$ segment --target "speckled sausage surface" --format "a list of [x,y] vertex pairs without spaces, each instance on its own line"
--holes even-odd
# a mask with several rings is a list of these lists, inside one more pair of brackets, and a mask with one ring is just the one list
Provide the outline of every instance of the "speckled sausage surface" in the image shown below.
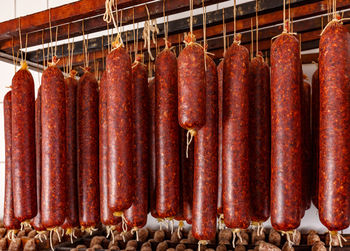
[[169,49],[165,49],[157,56],[156,63],[155,79],[156,87],[156,109],[155,113],[156,133],[156,154],[157,158],[156,163],[157,168],[156,187],[156,208],[158,215],[162,218],[175,216],[178,213],[179,207],[179,148],[177,112],[178,99],[177,76],[177,65],[176,56]]
[[32,74],[24,67],[17,71],[12,80],[12,179],[14,206],[14,213],[16,218],[21,222],[33,218],[37,212],[36,189],[36,182],[35,169],[36,169],[35,162],[35,101],[34,82]]
[[[249,104],[248,91],[249,51],[244,47],[233,43],[226,52],[224,61],[223,80],[223,148],[222,152],[223,164],[223,208],[225,225],[230,228],[238,228],[245,229],[249,227],[250,223],[250,197],[249,186],[248,135]],[[238,191],[233,193],[232,191]]]
[[222,120],[223,108],[222,110],[223,102],[223,67],[224,61],[222,60],[217,67],[218,83],[218,190],[217,207],[217,211],[218,215],[223,213],[222,202],[222,165],[223,167],[222,160]]
[[94,75],[86,70],[83,76],[79,79],[77,91],[77,133],[78,155],[78,178],[79,214],[79,222],[82,227],[95,227],[99,222],[99,165],[99,154],[98,142],[99,138],[98,103],[98,84]]
[[67,193],[66,184],[66,133],[65,84],[62,72],[55,66],[50,66],[42,73],[42,150],[42,159],[41,196],[42,224],[47,228],[57,227],[63,224],[66,216],[66,203]]
[[332,23],[326,29],[320,39],[319,69],[320,93],[320,110],[319,141],[319,192],[318,196],[319,216],[322,223],[331,231],[336,231],[344,229],[348,227],[350,222],[349,207],[349,177],[350,155],[350,133],[349,129],[350,117],[349,89],[350,81],[350,36],[346,27],[339,23]]
[[270,216],[270,139],[271,135],[270,120],[270,72],[269,67],[264,61],[261,55],[256,57],[250,62],[249,69],[249,159],[250,179],[251,213],[251,220],[254,222],[265,222]]
[[73,74],[65,80],[66,106],[66,163],[67,173],[66,177],[68,186],[67,187],[67,213],[66,218],[64,223],[61,227],[64,229],[73,228],[79,226],[78,205],[77,165],[77,98],[77,88],[78,82],[75,78],[74,71]]
[[107,137],[107,116],[106,85],[106,71],[104,71],[101,78],[100,82],[99,101],[99,175],[100,209],[100,217],[101,223],[107,226],[112,225],[117,225],[121,221],[121,217],[113,216],[113,212],[109,209],[108,204],[108,165],[107,156],[108,152]]
[[152,78],[148,83],[148,96],[150,104],[150,115],[149,122],[150,120],[149,133],[149,153],[150,151],[149,160],[149,191],[149,204],[148,202],[149,207],[149,211],[153,217],[158,218],[159,218],[157,213],[156,210],[156,159],[155,136],[155,78]]
[[202,127],[205,123],[205,78],[204,55],[203,48],[196,44],[191,44],[186,46],[181,52],[177,60],[178,66],[178,118],[180,126],[188,130],[192,130],[196,131]]
[[302,168],[301,129],[300,68],[299,42],[294,36],[287,34],[283,34],[274,41],[271,48],[271,188],[271,218],[272,226],[277,230],[289,231],[298,227],[300,223],[302,195],[301,191],[302,187],[302,181],[301,172]]
[[148,86],[148,74],[146,65],[145,65],[140,62],[136,62],[132,68],[132,75],[134,90],[133,89],[134,95],[134,113],[135,135],[135,146],[136,146],[134,159],[135,181],[135,198],[131,207],[124,211],[124,214],[127,224],[132,227],[142,228],[147,223],[148,205],[148,195],[149,173],[149,119],[150,113],[149,109]]
[[114,50],[107,56],[106,63],[107,85],[106,83],[107,93],[107,113],[108,135],[108,171],[109,175],[108,184],[108,198],[109,208],[114,212],[121,212],[131,206],[134,196],[133,156],[133,122],[132,99],[132,87],[131,64],[129,55],[125,49],[121,47]]
[[303,80],[302,87],[301,99],[302,119],[302,130],[303,157],[302,184],[302,191],[303,209],[306,210],[310,208],[311,204],[312,176],[312,164],[311,155],[312,149],[311,140],[312,142],[311,133],[311,87],[309,83]]
[[206,80],[206,123],[197,133],[195,140],[194,159],[193,203],[193,221],[192,232],[194,237],[199,240],[210,240],[215,239],[216,234],[217,208],[218,156],[218,82],[217,71],[215,63],[209,56],[206,56],[207,69],[205,78]]
[[319,165],[319,108],[320,110],[319,104],[320,100],[319,99],[320,92],[319,85],[319,70],[317,69],[314,73],[312,79],[312,108],[311,106],[312,114],[312,178],[313,176],[312,183],[312,201],[314,205],[318,208],[318,183],[319,171],[318,173]]
[[13,202],[12,179],[11,175],[12,171],[11,165],[12,160],[11,156],[12,148],[12,114],[11,116],[12,111],[11,90],[5,96],[3,101],[4,113],[4,128],[5,150],[5,181],[4,204],[4,210],[3,219],[4,227],[9,230],[20,229],[20,222],[16,219],[14,215]]
[[42,150],[41,152],[42,146],[41,147],[42,141],[42,136],[41,129],[42,131],[41,120],[41,87],[39,87],[38,92],[37,98],[35,102],[35,131],[36,153],[36,175],[37,197],[37,212],[36,216],[32,219],[30,223],[36,231],[44,231],[45,229],[41,222],[41,172],[42,164],[41,166],[42,160],[41,161],[42,155]]

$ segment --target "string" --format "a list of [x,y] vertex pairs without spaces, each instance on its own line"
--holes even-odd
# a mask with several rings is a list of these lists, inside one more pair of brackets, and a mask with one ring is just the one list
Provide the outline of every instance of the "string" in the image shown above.
[[57,46],[58,32],[58,26],[56,26],[56,32],[55,41],[56,39],[55,44],[55,54],[53,55],[57,56]]
[[233,7],[234,14],[233,12],[234,16],[234,41],[236,41],[236,0],[234,0],[234,9]]
[[259,48],[258,50],[259,41],[258,36],[259,38],[259,31],[258,33],[259,24],[258,9],[258,0],[256,0],[256,54],[258,57]]
[[107,22],[107,46],[108,54],[110,51],[110,40],[109,29],[109,25]]
[[165,44],[165,48],[168,48],[168,16],[166,19],[165,14],[165,0],[163,0],[163,10],[164,26]]
[[135,60],[136,58],[137,50],[136,45],[135,30],[135,25],[134,20],[135,22],[134,17],[134,7],[133,10],[133,38],[134,42],[133,40],[134,46]]
[[20,44],[21,59],[22,61],[23,59],[22,44],[21,27],[21,20],[19,16],[19,30]]
[[15,70],[15,74],[16,72],[16,62],[14,54],[14,41],[12,36],[12,49],[13,63]]
[[223,40],[224,46],[224,56],[226,52],[226,27],[225,20],[225,16],[224,7],[222,10],[223,27],[223,38],[224,42]]
[[[288,0],[288,15],[290,21],[291,19],[291,11],[290,4],[291,0]],[[291,30],[291,26],[292,26],[291,22],[289,22],[289,30]]]
[[251,57],[251,61],[253,59],[254,49],[254,42],[253,27],[253,18],[251,18],[251,49],[250,53]]
[[204,44],[203,49],[204,47],[204,61],[205,71],[207,71],[206,56],[206,52],[205,54],[207,46],[206,35],[206,8],[204,4],[204,0],[202,0],[203,16],[203,30]]
[[193,34],[193,0],[189,0],[190,6],[190,33]]
[[286,32],[286,14],[285,11],[286,13],[285,4],[286,6],[285,0],[283,0],[283,32]]
[[51,55],[53,58],[54,52],[53,54],[52,40],[52,36],[51,21],[51,9],[49,9],[49,24],[50,38]]

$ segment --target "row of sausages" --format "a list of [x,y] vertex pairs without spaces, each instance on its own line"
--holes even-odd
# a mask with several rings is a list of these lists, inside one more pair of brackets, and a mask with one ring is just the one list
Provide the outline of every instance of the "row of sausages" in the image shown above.
[[90,232],[100,221],[111,228],[123,219],[131,228],[138,229],[146,224],[148,211],[156,218],[184,220],[193,225],[193,236],[201,241],[215,238],[217,217],[223,218],[226,226],[238,231],[249,227],[251,223],[262,224],[270,217],[274,229],[282,231],[292,231],[298,227],[306,209],[310,208],[311,196],[319,209],[321,222],[331,231],[341,230],[349,226],[349,184],[348,149],[350,105],[348,92],[350,49],[349,33],[340,23],[336,22],[327,27],[321,38],[320,47],[320,71],[314,74],[312,102],[313,114],[312,134],[310,113],[311,87],[303,78],[299,41],[294,35],[284,32],[274,41],[271,48],[271,72],[260,53],[249,62],[249,51],[239,44],[239,36],[225,53],[223,61],[217,66],[191,34],[186,37],[186,46],[177,59],[169,45],[156,57],[155,79],[148,82],[147,69],[139,55],[132,64],[127,51],[118,42],[106,58],[106,69],[99,84],[88,68],[78,82],[73,73],[66,80],[54,63],[44,70],[37,100],[34,100],[34,82],[25,64],[14,76],[11,90],[4,99],[6,160],[5,227],[16,230],[20,224],[30,220],[36,230],[52,229],[61,226],[69,232],[79,225]]

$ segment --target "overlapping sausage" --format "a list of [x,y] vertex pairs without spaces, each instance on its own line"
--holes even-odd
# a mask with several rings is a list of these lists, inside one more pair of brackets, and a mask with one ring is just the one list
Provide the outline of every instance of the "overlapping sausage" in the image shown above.
[[319,103],[320,90],[319,87],[319,70],[317,69],[314,73],[312,79],[312,135],[312,178],[313,176],[312,185],[312,201],[314,205],[318,208],[318,183],[319,171],[318,173],[319,165],[319,108],[320,110]]
[[206,56],[206,73],[205,77],[206,83],[206,123],[197,133],[195,140],[194,159],[194,170],[193,193],[193,222],[192,233],[195,238],[201,240],[210,240],[215,239],[216,234],[217,204],[218,160],[218,82],[217,71],[215,63],[209,56]]
[[270,138],[271,134],[270,121],[270,72],[269,67],[264,61],[262,54],[260,54],[250,62],[249,69],[249,148],[250,182],[251,208],[251,220],[254,222],[261,223],[266,221],[270,216]]
[[78,82],[75,78],[76,71],[73,70],[70,75],[65,81],[66,107],[66,163],[67,173],[66,177],[68,186],[67,187],[67,213],[66,218],[64,223],[61,227],[69,233],[72,231],[72,228],[79,226],[78,205],[77,165],[77,88]]
[[12,80],[12,180],[14,207],[14,213],[16,218],[21,222],[28,220],[34,217],[37,213],[36,183],[35,168],[36,170],[35,161],[35,102],[34,81],[32,75],[28,70],[26,62],[22,62],[22,66],[20,70],[16,72]]
[[5,183],[4,206],[4,212],[3,219],[4,227],[8,230],[15,230],[20,228],[20,222],[15,218],[14,214],[13,201],[12,178],[12,167],[11,169],[12,159],[11,155],[12,149],[12,114],[11,116],[12,111],[11,90],[5,96],[3,101],[4,111],[4,121],[5,155]]
[[146,224],[148,211],[148,190],[149,168],[149,113],[148,84],[148,76],[147,67],[141,61],[141,55],[138,55],[135,62],[132,67],[133,95],[134,99],[133,103],[134,107],[135,145],[134,167],[135,173],[135,198],[131,207],[124,211],[124,214],[127,224],[132,227],[141,228]]
[[106,71],[104,71],[101,78],[100,82],[99,101],[99,175],[100,209],[100,217],[101,223],[107,226],[115,226],[121,221],[120,217],[113,216],[113,212],[109,209],[108,204],[108,165],[107,156],[108,152],[107,137],[107,115],[106,86]]
[[131,64],[129,54],[122,46],[111,51],[106,60],[106,66],[107,82],[106,86],[107,106],[108,150],[108,171],[109,175],[108,184],[108,200],[109,208],[114,212],[120,213],[131,206],[134,198],[133,152],[133,124],[132,101],[132,87]]
[[271,218],[272,226],[277,230],[289,231],[298,227],[300,223],[301,214],[302,192],[302,178],[301,174],[302,166],[301,106],[300,87],[300,60],[299,41],[292,35],[284,33],[273,42],[271,49]]
[[248,91],[249,52],[245,47],[238,45],[235,41],[226,52],[224,60],[223,79],[223,138],[222,143],[223,147],[222,151],[223,171],[223,209],[225,225],[230,228],[245,229],[249,227],[250,223],[250,196],[249,189],[248,132],[249,106]]
[[350,208],[349,197],[350,137],[349,125],[350,121],[350,103],[349,96],[350,74],[350,35],[346,27],[339,22],[333,22],[327,26],[322,35],[320,41],[319,67],[320,105],[319,144],[319,189],[318,200],[319,216],[322,223],[331,231],[338,231],[347,228],[350,223],[349,206]]
[[180,53],[177,61],[178,65],[178,118],[180,126],[189,131],[194,136],[197,130],[201,128],[205,123],[205,98],[206,100],[205,91],[205,83],[204,50],[200,45],[195,43],[195,38],[193,34],[189,34],[186,39],[187,41],[187,45]]
[[66,113],[65,84],[62,72],[55,66],[49,66],[42,74],[42,129],[42,160],[41,195],[41,203],[42,223],[45,228],[52,228],[60,226],[64,223],[66,215],[67,188],[66,152]]
[[79,213],[79,219],[80,225],[84,228],[88,228],[95,227],[99,222],[99,172],[98,141],[99,137],[98,132],[99,125],[98,118],[98,84],[94,75],[87,70],[79,80],[77,90],[77,133],[78,155],[78,177]]
[[163,218],[168,217],[173,217],[178,213],[179,207],[179,149],[177,111],[178,102],[177,73],[177,62],[176,57],[172,51],[165,49],[157,56],[156,62],[155,81],[156,85],[155,89],[156,99],[156,108],[155,115],[156,131],[155,135],[156,139],[156,164],[157,168],[156,187],[156,209],[159,217]]

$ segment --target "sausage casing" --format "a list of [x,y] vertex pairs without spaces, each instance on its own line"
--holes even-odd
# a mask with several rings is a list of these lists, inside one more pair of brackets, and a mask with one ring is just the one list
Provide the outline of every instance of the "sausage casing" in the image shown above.
[[193,203],[193,222],[192,233],[195,238],[201,240],[210,240],[215,239],[216,234],[217,208],[217,184],[218,180],[217,176],[218,170],[218,82],[217,71],[215,63],[209,56],[206,56],[206,73],[205,77],[206,83],[206,123],[197,133],[195,140],[194,159]]
[[32,219],[37,213],[36,182],[35,169],[36,169],[35,162],[35,102],[34,81],[31,74],[23,64],[21,69],[17,71],[12,80],[12,165],[12,182],[14,206],[14,213],[16,218],[21,222]]
[[135,155],[134,159],[135,181],[136,186],[135,189],[135,198],[131,207],[124,211],[124,214],[127,224],[133,227],[141,228],[146,224],[148,211],[148,190],[149,168],[149,113],[148,84],[148,74],[146,65],[145,65],[137,61],[136,62],[132,69],[134,106],[135,144]]
[[277,230],[289,231],[298,227],[300,223],[302,195],[301,172],[302,168],[301,127],[300,68],[300,61],[299,42],[294,36],[287,34],[282,34],[273,43],[271,49],[271,188],[271,218],[272,226]]
[[177,65],[176,56],[168,49],[164,49],[157,57],[156,62],[155,81],[156,85],[155,89],[156,99],[155,121],[156,125],[156,154],[157,158],[156,163],[157,168],[156,201],[156,208],[158,215],[162,218],[175,216],[178,212],[179,208],[179,147],[178,132],[177,109],[178,102],[177,101],[178,96],[177,91]]
[[178,118],[180,126],[184,128],[184,129],[196,131],[204,125],[205,121],[205,78],[204,55],[204,51],[202,47],[197,44],[188,44],[181,52],[177,60],[178,66]]
[[98,84],[94,74],[87,71],[83,75],[79,80],[77,90],[77,131],[78,157],[78,178],[79,214],[79,222],[82,227],[95,227],[99,222],[99,174],[98,141],[99,137],[98,104]]
[[217,68],[218,82],[218,190],[217,207],[217,211],[218,215],[223,213],[222,202],[222,149],[222,117],[223,93],[223,69],[224,61],[222,60],[219,64]]
[[250,205],[249,182],[248,139],[248,124],[249,114],[248,105],[249,105],[248,92],[249,51],[246,48],[235,43],[234,42],[226,52],[224,60],[223,79],[223,138],[222,142],[223,146],[222,152],[223,164],[223,208],[225,225],[230,228],[236,228],[245,229],[249,227],[250,223]]
[[66,167],[66,115],[65,84],[62,72],[55,66],[50,66],[42,73],[42,83],[41,87],[42,91],[42,163],[41,192],[41,203],[42,223],[44,227],[51,228],[61,226],[64,222],[66,215],[67,181],[66,176],[67,172]]
[[108,198],[109,208],[114,212],[121,212],[131,206],[134,196],[133,154],[133,122],[132,99],[132,87],[131,64],[129,55],[124,48],[120,47],[111,52],[107,57],[106,62],[107,82],[106,86],[107,104],[108,146],[108,171],[109,175],[108,184]]
[[4,227],[9,230],[14,230],[20,228],[20,222],[15,218],[14,213],[13,202],[12,179],[11,175],[12,171],[11,165],[12,159],[11,155],[12,149],[12,114],[11,116],[12,111],[11,90],[5,96],[3,101],[4,111],[4,121],[5,155],[5,183],[4,206],[4,212],[3,219]]
[[319,83],[319,70],[317,69],[314,73],[312,77],[312,133],[312,178],[313,176],[312,183],[312,201],[314,205],[318,208],[318,183],[319,171],[318,173],[319,165],[319,108],[320,110],[319,104],[320,100],[319,99],[320,94]]
[[350,223],[349,206],[349,177],[350,155],[350,133],[349,129],[350,117],[350,103],[349,96],[350,74],[350,35],[345,26],[338,22],[334,22],[325,29],[320,39],[319,68],[320,94],[320,113],[319,136],[319,173],[318,202],[319,216],[322,223],[331,231],[336,231],[344,229],[348,227]]

